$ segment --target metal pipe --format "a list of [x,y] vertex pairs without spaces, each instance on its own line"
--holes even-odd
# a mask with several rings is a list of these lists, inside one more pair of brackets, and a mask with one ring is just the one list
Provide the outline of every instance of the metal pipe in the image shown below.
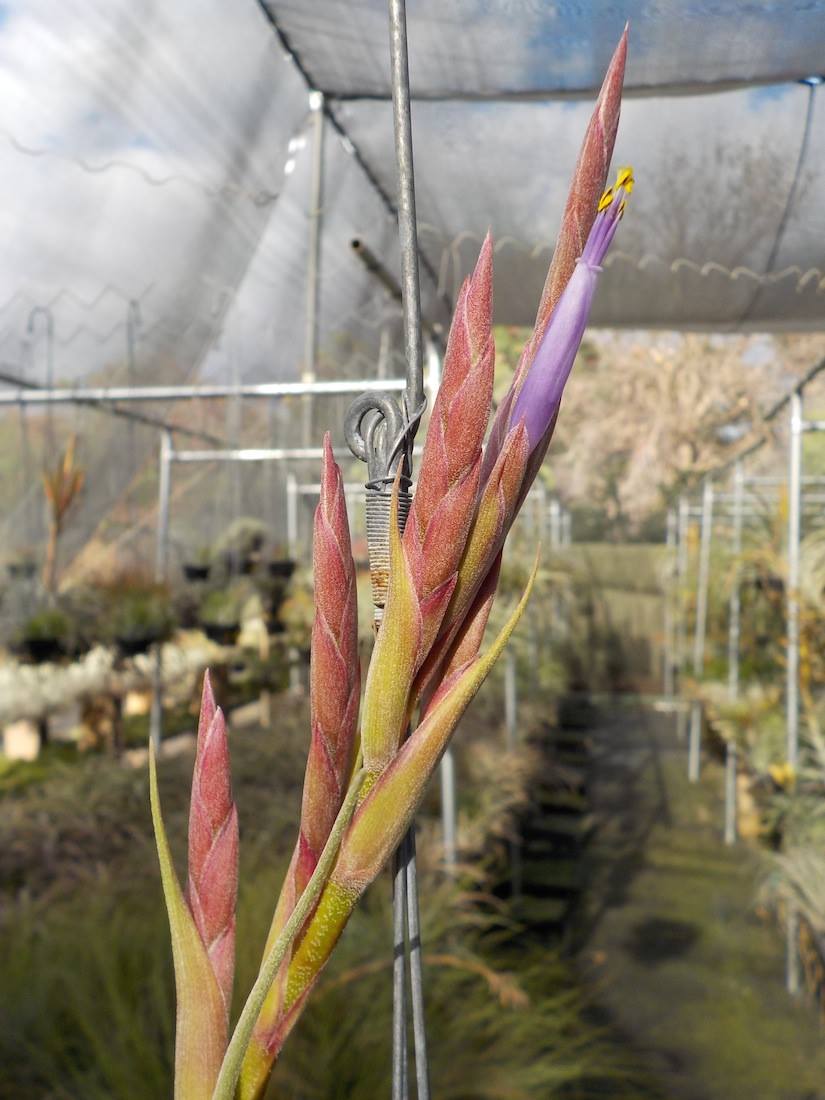
[[350,242],[351,250],[363,265],[366,271],[371,275],[383,286],[390,298],[400,304],[403,299],[401,287],[397,280],[373,252],[362,238],[353,238]]
[[440,766],[441,805],[442,815],[444,860],[447,873],[453,878],[455,874],[457,859],[457,834],[456,821],[457,817],[456,798],[455,765],[454,754],[452,748],[448,746],[443,755]]
[[[167,430],[162,433],[160,445],[158,491],[158,512],[156,536],[155,582],[163,585],[167,580],[170,511],[171,481],[171,458],[173,447],[171,432]],[[157,752],[160,747],[163,726],[162,691],[163,670],[162,665],[162,642],[157,642],[155,649],[155,658],[153,670],[152,696],[150,714],[150,737]]]
[[798,906],[791,902],[786,913],[786,990],[792,996],[798,996],[801,986],[801,972],[799,950],[799,939],[800,917]]
[[504,692],[506,740],[507,749],[511,751],[517,747],[518,740],[517,721],[517,667],[515,654],[511,644],[505,651],[505,669]]
[[547,489],[543,484],[539,483],[535,488],[536,501],[537,535],[538,539],[543,542],[547,534],[548,507],[547,500]]
[[409,1100],[408,1079],[406,992],[407,945],[406,940],[407,916],[407,890],[406,861],[402,853],[408,840],[405,835],[394,862],[393,879],[393,1012],[392,1035],[392,1100]]
[[[84,396],[76,398],[76,404],[90,407],[100,412],[116,416],[157,429],[173,431],[181,435],[199,439],[212,444],[222,445],[223,441],[218,437],[206,432],[180,425],[143,413],[102,402],[86,396],[83,389]],[[0,367],[0,382],[5,382],[21,389],[39,392],[43,389],[36,383]],[[18,402],[3,402],[4,391],[0,391],[0,404],[15,404]]]
[[419,914],[415,831],[413,826],[408,832],[406,840],[407,852],[405,861],[406,871],[406,900],[409,954],[410,958],[410,979],[415,1057],[416,1093],[418,1098],[430,1096],[429,1068],[427,1046],[423,980],[423,950]]
[[799,586],[801,523],[801,485],[800,481],[802,466],[801,442],[802,438],[802,398],[800,390],[793,394],[790,404],[790,422],[788,488],[788,574],[787,619],[786,702],[786,753],[789,766],[796,768],[798,759],[799,693],[799,645],[800,629]]
[[664,603],[663,690],[664,698],[672,699],[674,692],[674,590],[675,570],[674,554],[676,550],[677,528],[677,518],[674,509],[670,508],[667,513],[666,526],[666,563]]
[[[325,131],[324,100],[322,93],[315,91],[310,93],[310,108],[313,114],[312,150],[313,154],[308,213],[309,231],[307,270],[303,379],[309,385],[315,381],[318,349],[318,316],[320,296],[321,236],[322,231],[324,138]],[[313,436],[312,425],[313,402],[311,393],[304,397],[302,442],[305,446],[309,445]]]
[[[791,396],[789,408],[788,531],[787,635],[786,680],[786,754],[789,765],[796,770],[798,764],[800,607],[799,598],[801,520],[802,433],[804,429],[802,415],[802,391],[799,387]],[[786,929],[786,987],[789,994],[796,995],[800,988],[800,965],[798,945],[799,927],[799,908],[792,901],[788,906]]]
[[[697,582],[697,602],[693,654],[693,675],[697,682],[703,674],[707,614],[713,513],[713,486],[710,478],[706,477],[703,489],[701,532],[699,564]],[[691,718],[688,765],[689,778],[692,783],[698,781],[700,773],[702,710],[701,703],[695,699],[691,708]]]
[[[54,388],[54,319],[51,309],[47,306],[36,305],[30,312],[27,327],[27,332],[31,348],[33,341],[36,317],[43,317],[45,321],[46,345],[46,381],[44,389],[47,393]],[[46,466],[50,465],[54,451],[54,436],[53,415],[49,402],[47,408],[45,442]]]
[[422,362],[420,294],[410,97],[405,0],[389,0],[391,70],[395,150],[398,172],[398,217],[407,376],[407,388],[405,394],[407,418],[411,419],[424,401]]
[[287,543],[290,558],[295,558],[297,553],[298,534],[297,529],[298,518],[297,509],[297,482],[294,474],[288,473],[286,480],[286,494],[287,502],[286,511]]
[[550,545],[551,549],[557,549],[562,543],[560,504],[559,500],[554,497],[550,502]]
[[[404,393],[407,456],[411,449],[424,398],[419,273],[414,176],[405,0],[389,0],[390,51],[395,150],[398,173],[398,215],[407,384]],[[420,941],[416,950],[410,952],[411,986],[419,995],[413,997],[413,1026],[418,1100],[429,1100],[429,1083]],[[418,918],[418,905],[413,824],[404,843],[398,872],[407,864],[406,914],[409,931]],[[400,1061],[401,1051],[393,1044],[393,1094],[395,1098],[397,1078],[406,1079],[405,1068]],[[404,999],[394,996],[394,1029],[406,1028]]]
[[[353,252],[364,266],[365,270],[379,282],[384,288],[391,300],[401,304],[403,300],[402,289],[398,281],[362,238],[353,238],[350,242],[350,246]],[[432,341],[441,346],[443,342],[443,326],[437,322],[432,322],[422,316],[421,321],[422,329]],[[382,345],[383,341],[384,330],[382,334]]]
[[[457,807],[455,761],[453,749],[448,745],[441,759],[440,770],[441,802],[445,870],[451,877],[455,874],[457,859]],[[441,384],[442,364],[440,349],[431,338],[427,343],[427,371],[426,386],[430,410],[432,411]]]
[[729,846],[735,844],[737,836],[737,746],[735,741],[727,741],[726,746],[725,773],[725,804],[724,843]]
[[[681,692],[683,672],[686,666],[687,624],[687,590],[689,507],[687,496],[683,494],[679,498],[677,518],[677,557],[678,613],[676,654],[677,666],[677,687]],[[680,710],[680,734],[682,733]]]
[[741,613],[740,578],[741,569],[739,560],[742,550],[743,508],[743,493],[744,481],[741,461],[734,466],[734,477],[732,551],[734,559],[734,569],[729,604],[728,659],[728,693],[731,701],[737,701],[739,689],[740,622]]
[[[511,643],[505,651],[504,682],[504,697],[506,746],[508,751],[515,751],[518,744],[518,732],[517,665],[514,651]],[[509,843],[510,855],[511,896],[518,899],[522,893],[522,869],[521,844],[519,836],[514,836]]]
[[[173,461],[182,463],[213,462],[258,462],[296,460],[316,460],[323,457],[323,449],[318,446],[308,448],[244,448],[234,449],[230,448],[191,450],[176,450],[171,457]],[[421,454],[420,448],[415,448],[412,454]]]
[[[141,318],[139,303],[135,299],[131,299],[128,304],[126,322],[127,384],[131,389],[135,386],[136,361],[136,348],[137,330],[140,324]],[[135,422],[131,419],[127,425],[127,461],[130,474],[133,478],[137,467],[135,427]],[[129,493],[127,498],[129,513],[130,526],[134,526],[136,516],[133,494]]]
[[335,395],[382,391],[403,391],[406,385],[405,380],[393,379],[362,381],[332,380],[306,382],[245,383],[238,386],[216,383],[142,386],[135,389],[128,387],[72,387],[29,390],[21,388],[0,391],[0,405],[27,405],[95,402],[170,402],[186,400],[222,400],[238,396],[244,399],[301,396],[306,394],[321,395]]

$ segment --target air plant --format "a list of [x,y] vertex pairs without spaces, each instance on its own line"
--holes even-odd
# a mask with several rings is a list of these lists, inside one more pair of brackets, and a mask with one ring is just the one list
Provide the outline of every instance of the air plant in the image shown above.
[[[428,782],[460,718],[503,649],[524,610],[536,572],[496,640],[482,655],[481,644],[496,590],[504,541],[543,459],[553,431],[563,391],[586,324],[598,274],[633,185],[632,172],[622,169],[613,188],[604,189],[618,123],[627,34],[616,50],[585,137],[533,333],[484,447],[493,389],[492,240],[485,239],[474,271],[461,290],[448,340],[442,385],[432,411],[415,497],[403,537],[398,529],[398,483],[393,491],[389,587],[384,615],[369,664],[359,729],[355,583],[341,473],[325,440],[321,494],[314,530],[315,607],[311,662],[311,739],[297,844],[276,909],[260,971],[226,1049],[226,995],[210,954],[211,931],[199,925],[191,885],[195,880],[201,906],[213,890],[222,916],[236,871],[225,852],[194,870],[190,829],[190,891],[187,899],[176,884],[161,822],[152,763],[153,805],[175,953],[178,1006],[178,1042],[175,1095],[180,1100],[255,1100],[262,1096],[275,1061],[361,895],[381,871],[409,827]],[[218,837],[229,817],[227,752],[223,736],[212,751],[199,747],[193,802]],[[205,690],[201,731],[219,721]]]
[[57,559],[58,545],[66,517],[82,490],[85,479],[85,472],[77,466],[75,459],[76,437],[71,435],[64,452],[57,461],[54,467],[44,471],[42,477],[44,490],[49,510],[49,522],[48,537],[43,574],[43,585],[48,593],[53,593],[57,586]]

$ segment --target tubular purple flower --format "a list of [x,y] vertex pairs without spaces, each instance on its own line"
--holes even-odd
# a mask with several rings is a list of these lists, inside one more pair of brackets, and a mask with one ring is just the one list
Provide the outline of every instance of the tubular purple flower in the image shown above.
[[619,169],[616,185],[604,192],[598,207],[598,213],[574,271],[553,313],[513,407],[509,420],[510,427],[524,421],[531,452],[539,445],[557,411],[587,324],[601,266],[617,229],[634,182],[631,168]]

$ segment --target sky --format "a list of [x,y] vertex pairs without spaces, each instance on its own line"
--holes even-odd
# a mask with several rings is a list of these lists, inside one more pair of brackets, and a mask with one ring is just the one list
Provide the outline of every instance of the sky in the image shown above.
[[[46,307],[52,312],[54,370],[59,379],[126,376],[128,304],[134,301],[136,381],[204,376],[295,377],[302,370],[311,154],[308,90],[253,0],[7,0],[0,9],[0,358],[42,383],[47,375]],[[657,312],[666,325],[700,314],[729,326],[751,309],[754,287],[738,267],[761,270],[784,220],[776,265],[792,272],[758,299],[756,315],[786,310],[808,324],[825,313],[825,225],[819,203],[825,136],[818,105],[790,218],[784,218],[803,138],[808,90],[788,82],[757,89],[626,102],[616,160],[633,162],[640,182],[595,309],[602,323],[640,324]],[[458,88],[583,88],[597,82],[626,16],[631,18],[630,84],[777,75],[825,55],[825,1],[791,0],[784,4],[738,0],[592,0],[459,0],[447,9],[439,0],[408,0],[414,85],[424,92],[450,80]],[[421,104],[414,116],[422,240],[442,289],[453,295],[489,226],[497,236],[499,320],[529,319],[590,105],[586,101],[563,104]],[[397,315],[371,285],[349,251],[349,239],[360,234],[391,267],[397,263],[394,222],[338,134],[325,139],[321,309],[327,354],[343,349],[351,371],[372,372],[379,330],[396,324]],[[278,15],[315,70],[352,87],[381,87],[386,66],[385,0],[274,0]],[[364,101],[336,108],[389,195],[396,189],[388,103]],[[424,276],[425,307],[435,289]]]

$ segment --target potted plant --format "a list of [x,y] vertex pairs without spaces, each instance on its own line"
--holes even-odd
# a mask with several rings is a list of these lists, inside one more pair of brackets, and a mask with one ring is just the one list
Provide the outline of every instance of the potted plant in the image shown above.
[[242,620],[243,607],[249,593],[244,585],[233,583],[224,588],[215,589],[206,596],[201,604],[199,616],[200,625],[207,637],[221,645],[234,645],[237,640]]
[[280,578],[286,581],[290,580],[294,573],[296,568],[296,561],[290,556],[287,548],[282,544],[276,544],[273,548],[273,554],[271,559],[268,563],[268,571],[271,577],[276,578]]
[[241,517],[228,526],[216,549],[220,555],[229,574],[243,573],[248,575],[254,572],[261,559],[261,552],[266,540],[267,528],[261,521],[252,517]]
[[170,595],[165,586],[142,579],[129,578],[109,586],[108,634],[123,656],[132,656],[145,651],[152,645],[168,639],[173,632],[175,621]]
[[21,557],[8,562],[7,567],[9,578],[14,581],[26,581],[31,580],[36,576],[38,567],[36,559],[28,553],[24,553]]
[[55,607],[42,609],[31,616],[25,621],[20,631],[16,648],[29,659],[36,663],[43,663],[55,660],[66,655],[71,647],[72,624],[68,616],[61,610]]
[[183,576],[188,582],[201,583],[209,579],[212,566],[212,552],[210,547],[204,545],[182,564]]

